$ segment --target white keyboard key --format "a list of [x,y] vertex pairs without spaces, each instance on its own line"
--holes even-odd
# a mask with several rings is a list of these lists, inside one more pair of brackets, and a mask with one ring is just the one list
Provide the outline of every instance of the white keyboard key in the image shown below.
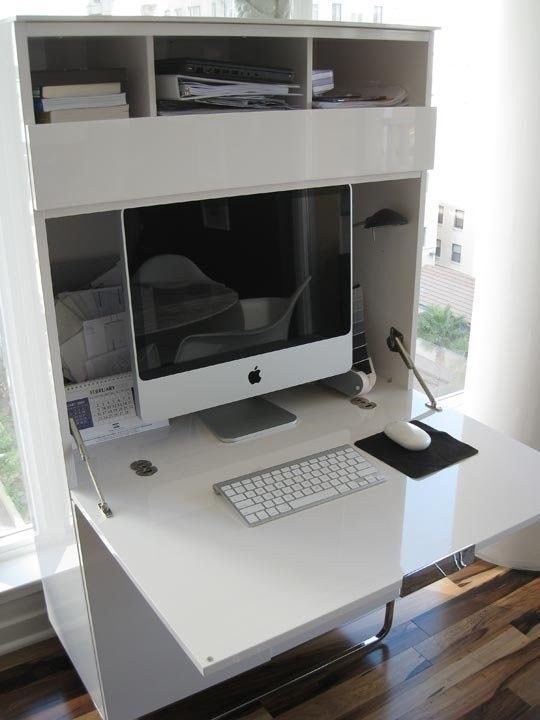
[[255,505],[251,499],[247,499],[242,501],[235,503],[237,508],[241,510],[247,507]]
[[372,466],[368,466],[366,469],[360,470],[358,471],[358,475],[364,476],[373,474],[375,471],[375,470]]
[[276,509],[277,509],[279,513],[284,513],[290,511],[291,509],[290,505],[283,503],[285,504],[278,505]]
[[256,505],[252,505],[241,510],[240,511],[242,515],[246,516],[249,514],[256,513],[256,512],[264,510],[264,508],[262,504],[258,504]]
[[243,493],[239,493],[239,494],[231,496],[230,498],[232,502],[236,504],[238,502],[246,499],[246,497]]
[[258,521],[258,519],[257,515],[253,514],[250,514],[245,517],[245,518],[249,523],[253,523]]
[[257,517],[261,520],[267,519],[269,516],[266,511],[263,510],[257,513]]
[[269,516],[273,517],[279,515],[279,514],[278,510],[274,507],[267,509],[267,512]]
[[328,499],[338,495],[335,489],[331,489],[320,492],[312,494],[312,495],[294,500],[290,502],[291,507],[296,509],[317,503],[318,501]]

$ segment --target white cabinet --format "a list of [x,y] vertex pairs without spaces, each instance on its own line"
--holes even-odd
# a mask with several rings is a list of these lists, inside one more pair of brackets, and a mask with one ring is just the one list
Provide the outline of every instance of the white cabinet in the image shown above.
[[[373,495],[372,519],[383,506],[392,507],[391,531],[380,546],[379,564],[359,565],[350,550],[334,569],[335,591],[314,599],[308,610],[295,617],[281,593],[282,614],[273,618],[266,640],[255,620],[238,642],[216,637],[216,663],[204,649],[206,637],[178,636],[186,620],[166,617],[176,604],[167,595],[167,575],[176,576],[169,592],[178,592],[178,573],[185,572],[184,582],[194,583],[195,564],[187,561],[178,569],[170,545],[163,546],[163,564],[156,563],[154,585],[129,558],[116,554],[135,530],[134,542],[150,532],[154,550],[167,535],[138,507],[164,508],[166,522],[181,522],[175,514],[178,503],[209,503],[200,490],[183,499],[166,476],[179,465],[165,442],[162,482],[131,495],[120,469],[133,452],[158,451],[161,436],[143,434],[135,440],[110,443],[104,454],[95,450],[96,469],[114,500],[112,520],[94,517],[84,469],[76,468],[68,427],[53,298],[66,259],[82,267],[100,255],[118,253],[120,212],[126,207],[273,190],[352,183],[357,222],[381,207],[396,207],[410,222],[393,233],[380,232],[376,245],[360,227],[355,234],[355,280],[364,286],[373,354],[381,381],[390,380],[407,394],[410,373],[385,348],[385,332],[395,323],[413,344],[426,171],[433,166],[435,111],[430,105],[432,31],[424,29],[294,22],[215,21],[200,19],[51,19],[25,18],[0,24],[2,56],[10,59],[0,66],[3,111],[0,209],[4,268],[1,302],[14,311],[7,335],[16,368],[14,392],[22,431],[27,439],[26,470],[34,499],[41,566],[50,618],[100,711],[109,720],[128,720],[262,662],[283,649],[397,596],[401,570],[399,559],[404,477]],[[301,90],[290,111],[156,116],[154,59],[202,54],[210,58],[291,66]],[[30,72],[85,67],[125,67],[130,119],[48,124],[35,124]],[[269,465],[280,452],[284,460],[353,439],[357,410],[351,410],[341,426],[326,429],[319,421],[315,402],[314,416],[287,440],[285,434],[240,449],[224,463],[224,448],[200,442],[200,432],[180,432],[185,453],[196,449],[212,460],[214,471],[227,465],[230,472],[248,472],[255,462]],[[311,107],[311,68],[335,67],[337,85],[351,87],[375,79],[407,87],[410,107],[320,110]],[[300,540],[317,530],[302,513],[289,527],[302,555],[310,544]],[[350,517],[342,531],[365,543]],[[219,587],[214,598],[201,597],[201,604],[219,611]],[[271,537],[260,548],[271,558]],[[328,575],[331,557],[324,557],[322,572]],[[311,412],[300,388],[300,406]],[[341,541],[334,537],[332,546],[337,554]],[[192,612],[196,605],[192,594],[187,600]]]

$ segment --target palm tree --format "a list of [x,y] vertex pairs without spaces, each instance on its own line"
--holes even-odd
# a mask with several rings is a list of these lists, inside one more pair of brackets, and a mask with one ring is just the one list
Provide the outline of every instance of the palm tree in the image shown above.
[[418,322],[418,336],[436,346],[436,364],[442,364],[444,348],[460,352],[467,353],[470,328],[469,324],[464,317],[454,314],[449,305],[445,307],[438,305],[430,305],[420,314]]

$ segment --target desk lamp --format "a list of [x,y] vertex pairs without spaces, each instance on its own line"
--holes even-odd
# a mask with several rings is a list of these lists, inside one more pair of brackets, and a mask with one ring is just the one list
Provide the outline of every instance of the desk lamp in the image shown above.
[[387,208],[383,208],[362,221],[353,224],[353,227],[362,226],[366,229],[371,229],[373,239],[375,239],[375,229],[381,227],[404,225],[408,224],[408,220],[405,216],[394,210]]
[[387,339],[387,345],[391,352],[398,352],[403,361],[408,369],[412,370],[416,378],[430,401],[426,406],[437,411],[442,411],[441,407],[437,405],[437,402],[405,347],[403,343],[404,338],[403,334],[393,327],[391,327],[389,336]]

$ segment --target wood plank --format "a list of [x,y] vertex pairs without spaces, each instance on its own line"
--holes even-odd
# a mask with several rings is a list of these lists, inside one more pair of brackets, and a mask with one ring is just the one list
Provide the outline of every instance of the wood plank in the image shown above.
[[540,706],[536,706],[519,716],[519,720],[540,720]]
[[280,720],[327,720],[343,717],[345,713],[357,708],[360,704],[385,692],[388,687],[403,682],[421,666],[425,664],[424,659],[412,648],[392,658],[389,659],[373,670],[358,677],[353,678],[332,687],[326,691],[284,713],[279,715]]
[[87,694],[82,694],[69,699],[66,699],[52,705],[39,710],[32,708],[29,713],[24,713],[20,716],[20,720],[28,718],[28,720],[80,720],[81,717],[95,717],[99,720],[101,719],[94,706],[90,698]]
[[61,703],[85,695],[86,691],[75,671],[73,669],[46,675],[39,679],[35,679],[31,682],[11,689],[7,688],[0,696],[0,718],[4,719],[17,718],[34,718],[44,705],[51,705]]
[[473,652],[458,660],[444,665],[434,665],[427,668],[419,675],[403,682],[385,694],[375,698],[368,703],[363,702],[361,706],[347,715],[340,716],[340,720],[368,720],[380,720],[382,708],[384,707],[384,720],[419,720],[415,714],[432,698],[447,697],[454,686],[479,673],[494,661],[530,644],[524,636],[513,628],[508,628]]
[[63,648],[59,640],[55,637],[15,651],[0,657],[0,673],[18,666],[45,658],[64,653]]
[[522,668],[507,681],[508,688],[530,706],[540,706],[540,657],[529,665]]
[[496,602],[473,613],[442,631],[432,636],[415,646],[418,652],[431,662],[438,662],[442,659],[457,658],[470,651],[471,645],[498,631],[506,625],[512,624],[522,633],[522,626],[516,626],[515,623],[533,622],[528,613],[531,605],[540,604],[540,577],[531,582],[505,597],[504,605]]
[[[459,716],[460,720],[513,720],[524,718],[523,713],[527,711],[529,707],[525,702],[515,695],[507,688],[503,688],[495,693],[487,702],[481,704],[465,714]],[[446,720],[447,715],[440,715],[437,720]]]
[[525,644],[513,651],[509,651],[449,688],[443,693],[432,694],[422,705],[417,705],[410,712],[398,714],[399,720],[439,720],[443,717],[447,720],[461,720],[463,716],[475,709],[479,712],[482,705],[490,702],[495,695],[507,676],[511,675],[540,657],[540,639],[532,642],[525,641]]
[[523,571],[512,570],[492,578],[478,587],[473,588],[456,596],[446,604],[442,613],[435,610],[431,610],[415,618],[415,623],[431,636],[462,620],[471,614],[493,603],[535,579],[535,574]]

